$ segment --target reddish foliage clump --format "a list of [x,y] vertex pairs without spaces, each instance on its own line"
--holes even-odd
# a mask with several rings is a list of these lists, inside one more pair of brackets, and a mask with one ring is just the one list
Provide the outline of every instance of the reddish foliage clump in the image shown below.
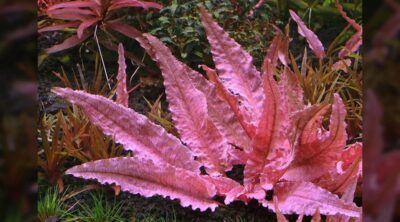
[[[179,199],[182,206],[203,211],[208,209],[215,210],[219,203],[212,199],[216,195],[225,197],[225,205],[237,200],[247,203],[251,198],[279,214],[282,220],[282,214],[314,215],[314,221],[320,220],[320,214],[327,215],[335,221],[339,217],[360,218],[362,209],[353,203],[354,191],[361,174],[361,143],[346,145],[347,137],[345,120],[346,110],[338,93],[334,95],[333,104],[305,105],[303,98],[303,91],[296,76],[287,64],[289,38],[279,31],[268,50],[261,73],[252,63],[252,57],[222,29],[202,7],[200,13],[214,59],[215,70],[202,65],[209,79],[177,60],[166,46],[157,38],[145,33],[138,40],[148,53],[159,65],[164,79],[166,94],[173,121],[181,138],[176,138],[160,126],[153,123],[146,117],[128,108],[125,103],[126,91],[119,88],[117,103],[104,97],[64,88],[54,88],[53,92],[82,108],[92,122],[126,148],[135,152],[135,157],[119,157],[86,163],[70,169],[65,173],[88,179],[95,179],[102,183],[119,185],[121,190],[149,197],[155,195]],[[236,181],[226,176],[226,172],[231,170],[234,165],[244,165],[244,181]],[[120,53],[118,79],[119,87],[125,88],[123,59]],[[329,128],[323,125],[323,119],[330,112]],[[266,191],[273,190],[273,201],[266,199]],[[279,60],[284,69],[278,72]],[[276,70],[279,74],[279,82],[274,75]],[[204,167],[206,173],[201,173],[200,167]],[[302,32],[311,35],[305,28]]]

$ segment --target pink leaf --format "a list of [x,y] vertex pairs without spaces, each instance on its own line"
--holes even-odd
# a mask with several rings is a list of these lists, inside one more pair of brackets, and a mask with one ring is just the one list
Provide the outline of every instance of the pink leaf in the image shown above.
[[145,9],[146,10],[150,8],[154,8],[159,10],[162,9],[162,5],[159,4],[154,2],[139,1],[133,0],[113,0],[111,5],[108,10],[115,10],[120,8],[131,7],[140,7]]
[[47,54],[51,54],[57,52],[70,48],[71,48],[81,43],[91,36],[92,33],[86,32],[85,32],[82,37],[83,38],[78,38],[77,35],[74,35],[66,39],[61,43],[53,46],[47,49],[45,49],[45,51]]
[[224,203],[228,205],[229,204],[233,202],[233,201],[238,199],[241,200],[246,203],[250,200],[249,199],[245,194],[246,194],[246,190],[245,187],[241,186],[237,186],[233,188],[227,193],[226,192],[226,197],[224,201]]
[[285,94],[287,94],[288,100],[288,113],[291,114],[295,113],[297,111],[304,109],[305,105],[304,104],[304,93],[302,88],[300,84],[300,81],[296,74],[291,71],[289,67],[285,67],[280,77],[280,79],[278,87],[279,87],[281,92]]
[[50,25],[39,29],[38,31],[39,33],[44,32],[53,31],[57,31],[62,30],[68,28],[77,28],[79,26],[80,22],[67,22],[69,23],[56,24]]
[[243,114],[246,122],[255,125],[257,124],[260,114],[259,110],[262,110],[263,93],[262,82],[258,71],[252,63],[252,57],[247,52],[242,49],[240,45],[231,38],[229,36],[213,19],[204,8],[200,8],[200,17],[206,32],[208,40],[211,46],[211,51],[217,70],[224,85],[238,97],[241,105],[247,112]]
[[259,8],[264,4],[265,0],[259,0],[256,5],[252,7],[248,14],[249,17],[253,17],[255,13],[255,11]]
[[145,197],[151,197],[155,195],[159,195],[173,199],[179,199],[182,206],[187,207],[191,205],[191,209],[200,209],[201,212],[211,208],[213,212],[219,204],[211,199],[216,193],[215,187],[201,176],[191,171],[174,167],[168,164],[156,163],[147,159],[141,159],[134,157],[119,157],[108,159],[95,161],[76,166],[66,171],[66,174],[71,174],[77,177],[81,177],[87,179],[95,179],[103,184],[115,184],[121,187],[121,190],[135,194],[139,194]]
[[278,29],[277,28],[277,33],[273,39],[267,51],[267,53],[264,59],[263,64],[263,68],[264,72],[270,74],[268,75],[272,75],[274,70],[278,63],[278,58],[285,66],[288,64],[287,59],[287,55],[286,57],[287,52],[285,49],[286,44],[287,46],[287,41],[285,37],[282,32]]
[[286,179],[293,180],[311,181],[327,173],[335,168],[335,164],[340,160],[340,155],[346,144],[347,139],[345,118],[346,116],[346,110],[342,101],[339,95],[335,93],[330,122],[329,131],[324,130],[321,124],[322,118],[326,111],[326,107],[316,112],[308,122],[304,129],[300,138],[300,144],[296,150],[295,159],[285,176]]
[[[106,27],[118,32],[132,39],[134,39],[140,43],[140,44],[146,51],[150,56],[154,57],[154,53],[152,53],[151,48],[151,47],[143,37],[141,32],[135,28],[129,25],[122,23],[118,20],[112,20],[114,21],[109,21],[104,23]],[[142,61],[138,60],[140,61],[136,61],[136,63],[142,63]]]
[[342,152],[342,157],[340,161],[336,163],[337,171],[332,171],[318,179],[312,182],[332,192],[337,194],[341,194],[345,193],[348,188],[354,183],[356,183],[359,177],[360,177],[360,173],[362,168],[361,161],[362,152],[361,148],[362,144],[360,143],[355,143],[348,148]]
[[[245,164],[246,159],[245,154],[242,150],[246,150],[247,151],[251,149],[251,143],[249,138],[244,130],[240,124],[239,118],[237,117],[235,113],[226,101],[224,101],[223,95],[221,95],[218,88],[204,78],[200,73],[194,72],[189,72],[188,75],[191,79],[195,87],[205,95],[207,99],[207,107],[209,116],[212,121],[218,129],[222,135],[226,138],[227,142],[233,146],[229,151],[230,159],[231,164]],[[214,75],[208,72],[214,72],[215,76],[213,77],[217,78],[214,71],[202,64],[202,68],[205,69],[208,75]]]
[[292,160],[292,154],[293,150],[288,138],[289,123],[288,108],[288,98],[284,92],[280,92],[276,82],[271,74],[265,73],[263,74],[264,97],[264,106],[256,133],[256,135],[253,140],[253,151],[249,155],[244,174],[245,174],[245,185],[261,183],[262,187],[265,189],[272,189],[273,184],[278,181],[283,174],[286,168]]
[[92,122],[102,130],[105,134],[113,137],[115,141],[122,144],[125,149],[134,151],[136,156],[150,158],[157,163],[166,162],[174,166],[189,170],[198,172],[200,166],[198,162],[193,160],[191,153],[186,147],[182,145],[178,139],[168,133],[160,126],[153,123],[144,116],[128,108],[116,103],[111,100],[101,96],[89,94],[82,91],[76,91],[64,88],[53,88],[53,92],[81,108]]
[[222,196],[226,196],[229,192],[238,187],[242,187],[239,183],[227,177],[223,177],[223,176],[220,177],[204,176],[207,180],[215,186],[217,191],[217,195]]
[[[347,203],[339,198],[339,197],[309,182],[280,182],[275,185],[274,191],[274,195],[278,200],[277,206],[283,214],[290,214],[294,213],[298,214],[313,215],[318,208],[322,214],[329,215],[341,214],[353,217],[361,217],[361,209],[353,203]],[[274,203],[264,203],[266,206],[275,211]]]
[[[347,203],[352,203],[354,198],[354,194],[357,186],[357,178],[353,178],[353,180],[348,185],[345,189],[344,193],[341,198],[341,199]],[[332,216],[328,216],[327,219],[328,222],[348,222],[350,221],[350,217],[349,216],[341,215],[334,215]],[[360,218],[357,219],[361,219],[361,217]],[[361,221],[363,220],[359,220]]]
[[202,67],[206,72],[207,75],[209,79],[215,86],[218,94],[228,103],[231,108],[232,111],[235,115],[242,127],[250,138],[255,134],[255,128],[246,121],[243,115],[244,111],[243,111],[242,107],[239,106],[239,102],[237,98],[228,91],[221,82],[217,75],[215,71],[203,65]]
[[362,157],[362,143],[358,142],[350,145],[349,146],[349,147],[344,150],[343,151],[341,155],[341,163],[342,161],[341,167],[343,170],[347,170],[350,165],[354,163],[357,159]]
[[[347,125],[345,121],[346,115],[346,109],[344,104],[339,94],[335,93],[332,106],[332,113],[330,119],[329,131],[327,139],[323,141],[321,145],[327,149],[331,151],[339,151],[339,153],[343,150],[346,144],[347,137],[346,128]],[[333,159],[341,157],[336,155],[327,155]]]
[[189,76],[189,72],[192,75],[200,75],[190,68],[177,60],[172,54],[169,49],[165,46],[156,38],[145,33],[145,37],[153,50],[154,55],[153,59],[158,62],[163,75],[167,98],[174,123],[182,139],[196,154],[207,169],[207,172],[214,174],[222,173],[231,168],[228,159],[228,152],[229,146],[224,138],[213,123],[208,115],[207,102],[205,95],[201,91],[197,90]]
[[69,2],[65,2],[53,5],[47,9],[51,11],[56,9],[71,8],[93,8],[100,7],[100,5],[94,1],[71,1]]
[[141,38],[143,40],[141,32],[135,28],[131,26],[124,24],[120,22],[107,22],[105,23],[106,27],[107,27],[116,31],[130,38],[138,40],[138,38]]
[[96,15],[92,10],[76,8],[65,8],[61,9],[47,10],[47,15],[51,18],[56,19],[67,20],[78,21],[76,20],[84,21]]
[[128,107],[128,103],[129,97],[127,90],[126,81],[126,66],[124,53],[124,49],[122,44],[121,42],[118,46],[118,65],[119,63],[117,78],[117,85],[116,94],[117,98],[116,101],[126,107]]
[[[320,104],[314,105],[309,107],[300,114],[305,114],[302,116],[300,116],[300,120],[305,124],[302,128],[298,128],[302,130],[300,137],[300,147],[308,144],[312,144],[317,143],[321,140],[325,138],[324,135],[325,131],[322,127],[322,122],[324,117],[328,111],[331,105],[327,104]],[[301,159],[304,157],[295,157]]]
[[83,21],[79,26],[77,30],[77,34],[78,38],[82,38],[83,32],[88,28],[91,26],[92,26],[97,23],[100,19],[98,18],[94,18],[92,19],[88,19]]
[[297,155],[299,155],[297,147],[301,146],[302,142],[301,140],[303,135],[307,135],[304,139],[303,143],[311,143],[315,141],[319,130],[320,122],[325,114],[329,107],[329,104],[324,103],[318,104],[305,106],[301,109],[295,112],[290,115],[290,128],[295,128],[295,130],[290,131],[289,137],[292,142],[290,142],[296,146],[295,153],[295,159]]
[[289,12],[293,20],[297,23],[298,27],[298,30],[299,34],[303,36],[307,41],[309,45],[309,46],[319,59],[323,59],[325,56],[324,48],[321,42],[314,32],[313,32],[309,29],[307,27],[301,19],[294,11],[290,10],[289,11]]
[[347,41],[344,48],[339,51],[339,58],[345,58],[349,53],[353,53],[357,51],[362,44],[362,32],[360,31],[358,31]]

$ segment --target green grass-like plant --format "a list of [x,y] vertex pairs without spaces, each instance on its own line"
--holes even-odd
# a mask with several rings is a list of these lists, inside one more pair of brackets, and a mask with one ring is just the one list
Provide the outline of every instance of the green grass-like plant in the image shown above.
[[90,204],[86,203],[80,204],[81,209],[77,217],[79,221],[86,222],[124,222],[126,221],[123,216],[124,214],[124,210],[123,208],[124,202],[117,202],[115,198],[111,203],[107,201],[103,193],[93,193],[89,196],[91,197]]
[[64,195],[59,193],[57,188],[55,187],[50,187],[52,188],[48,188],[42,195],[41,194],[38,200],[37,213],[37,219],[42,222],[49,220],[53,218],[58,221],[71,221],[66,219],[71,215],[70,209],[66,209],[66,208],[64,204],[65,200]]

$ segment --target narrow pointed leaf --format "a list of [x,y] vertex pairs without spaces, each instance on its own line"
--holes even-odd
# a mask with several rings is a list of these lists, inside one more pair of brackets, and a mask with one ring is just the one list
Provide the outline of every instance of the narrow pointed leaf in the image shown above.
[[299,34],[303,36],[307,41],[309,46],[315,54],[319,59],[323,59],[325,56],[324,48],[321,42],[314,32],[313,32],[308,28],[307,27],[301,19],[294,11],[290,10],[289,11],[289,12],[293,20],[297,23],[298,27],[298,30]]
[[127,7],[140,7],[146,10],[150,8],[158,9],[158,10],[162,9],[162,5],[159,4],[154,2],[139,1],[133,0],[113,0],[111,5],[108,9],[109,11]]
[[127,90],[126,81],[126,67],[123,44],[122,46],[121,42],[118,46],[118,63],[119,67],[118,68],[117,81],[117,85],[116,94],[117,98],[116,101],[126,107],[128,107],[128,103],[129,97]]
[[344,104],[339,94],[335,93],[332,106],[332,112],[330,118],[330,122],[328,135],[327,139],[323,141],[321,145],[323,146],[326,151],[328,151],[326,158],[330,158],[335,159],[340,158],[340,154],[343,150],[346,144],[347,137],[346,128],[347,125],[345,121],[346,115],[346,109]]
[[263,62],[263,68],[264,72],[270,74],[268,75],[272,75],[274,70],[278,64],[278,60],[282,62],[286,67],[287,63],[287,55],[286,57],[287,52],[285,50],[285,45],[287,45],[285,36],[283,34],[280,30],[278,30],[269,47],[266,55]]
[[[198,91],[189,77],[189,73],[195,72],[175,58],[167,47],[162,44],[161,41],[151,35],[145,34],[145,37],[152,48],[154,55],[153,59],[158,62],[161,69],[164,80],[164,84],[169,105],[169,109],[172,113],[172,117],[176,127],[182,139],[196,154],[210,173],[221,173],[231,168],[228,159],[228,152],[229,146],[208,115],[206,96],[199,90]],[[191,75],[200,75],[198,72]]]
[[57,52],[70,48],[74,47],[74,46],[78,45],[84,41],[91,36],[91,33],[87,32],[85,32],[80,39],[76,34],[66,39],[61,43],[53,46],[47,49],[45,49],[45,51],[47,54],[51,54]]
[[56,10],[54,9],[71,8],[95,8],[100,6],[94,1],[71,1],[69,2],[65,2],[53,5],[48,8],[49,11]]
[[49,10],[48,9],[47,14],[50,18],[56,19],[69,20],[76,20],[84,21],[96,15],[97,14],[93,11],[88,9],[74,8],[65,8],[61,9]]
[[[117,20],[115,21],[116,20],[107,22],[104,23],[107,28],[108,28],[118,32],[132,39],[134,39],[140,43],[140,44],[153,59],[155,56],[152,50],[152,48],[148,43],[146,39],[145,39],[140,31],[133,27],[129,25],[127,25]],[[143,61],[139,61],[135,63],[141,64],[142,62]]]
[[101,96],[89,94],[82,91],[75,91],[70,89],[60,88],[53,88],[53,92],[81,108],[92,122],[102,130],[105,134],[113,137],[115,141],[122,144],[125,149],[134,151],[136,156],[149,158],[157,163],[166,162],[174,166],[189,170],[198,172],[200,166],[198,162],[194,161],[190,151],[176,138],[168,133],[160,126],[153,123],[144,116],[128,108],[116,103],[111,100]]
[[142,33],[140,31],[133,27],[129,25],[124,24],[120,22],[107,22],[106,21],[105,26],[118,32],[130,38],[137,39],[142,37]]
[[66,22],[68,23],[56,24],[51,25],[38,29],[38,31],[39,33],[44,32],[53,31],[57,31],[62,30],[68,28],[77,28],[79,26],[80,22]]
[[216,193],[215,187],[201,176],[191,171],[174,167],[168,164],[155,163],[148,159],[140,159],[136,157],[118,157],[109,159],[95,161],[76,166],[66,171],[69,174],[87,179],[95,179],[103,184],[115,184],[121,187],[121,191],[127,191],[134,194],[139,194],[145,197],[151,197],[155,195],[159,195],[173,199],[178,199],[183,207],[191,206],[192,209],[199,209],[203,211],[210,209],[214,211],[218,204],[211,199]]
[[204,8],[200,8],[200,17],[206,32],[208,40],[211,46],[211,51],[217,70],[224,85],[231,91],[238,96],[240,102],[244,109],[248,111],[251,116],[245,114],[244,116],[252,119],[246,119],[246,121],[255,125],[258,121],[260,110],[262,109],[263,93],[262,82],[260,76],[260,74],[252,63],[252,57],[236,42],[217,24]]
[[99,18],[92,18],[94,19],[89,19],[82,22],[79,26],[77,30],[77,34],[78,38],[82,38],[82,36],[85,30],[90,27],[97,23],[99,20]]

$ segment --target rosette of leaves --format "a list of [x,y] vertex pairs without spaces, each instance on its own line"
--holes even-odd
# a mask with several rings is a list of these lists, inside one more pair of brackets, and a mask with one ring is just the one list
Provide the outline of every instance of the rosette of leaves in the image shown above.
[[[123,17],[116,17],[116,13],[122,9],[131,7],[147,9],[153,8],[158,10],[162,8],[160,4],[152,2],[139,0],[77,0],[73,1],[68,1],[52,5],[46,9],[45,15],[56,22],[39,29],[39,33],[53,31],[58,31],[67,29],[72,29],[76,30],[73,35],[67,38],[62,43],[52,46],[44,51],[49,54],[61,51],[75,46],[81,43],[93,35],[97,38],[97,29],[105,31],[109,29],[120,32],[121,29],[129,29],[131,37],[138,37],[141,33],[136,29],[123,23]],[[101,43],[106,47],[116,51],[118,45],[114,44],[115,38],[109,33],[104,31],[104,35],[99,37]]]
[[[207,73],[208,79],[175,58],[169,49],[158,38],[146,33],[139,41],[148,54],[158,63],[161,69],[172,119],[179,134],[179,139],[144,116],[128,108],[125,101],[128,96],[124,80],[126,76],[123,55],[120,49],[120,64],[116,102],[104,97],[66,88],[54,88],[53,92],[82,108],[90,120],[107,134],[112,136],[128,150],[134,151],[134,157],[121,157],[94,161],[71,168],[65,173],[88,179],[95,179],[101,183],[119,185],[121,190],[149,197],[157,195],[179,200],[182,206],[203,211],[217,208],[220,203],[213,199],[214,196],[223,196],[225,205],[237,200],[247,203],[254,198],[264,206],[280,214],[328,215],[333,220],[344,218],[360,218],[361,209],[353,203],[354,191],[361,174],[361,156],[362,144],[358,143],[346,145],[347,138],[345,121],[346,111],[339,95],[335,93],[332,104],[324,103],[305,106],[299,81],[287,65],[287,54],[288,38],[278,31],[265,56],[262,72],[258,71],[252,63],[252,57],[219,26],[205,9],[201,7],[200,14],[211,48],[216,70],[202,66]],[[225,174],[235,165],[244,165],[243,181],[235,181]],[[323,118],[330,112],[329,130],[323,123]],[[273,201],[267,198],[266,191],[273,191]],[[275,73],[279,73],[279,82],[276,79]],[[278,70],[278,63],[284,67]],[[304,29],[303,33],[312,34]]]

